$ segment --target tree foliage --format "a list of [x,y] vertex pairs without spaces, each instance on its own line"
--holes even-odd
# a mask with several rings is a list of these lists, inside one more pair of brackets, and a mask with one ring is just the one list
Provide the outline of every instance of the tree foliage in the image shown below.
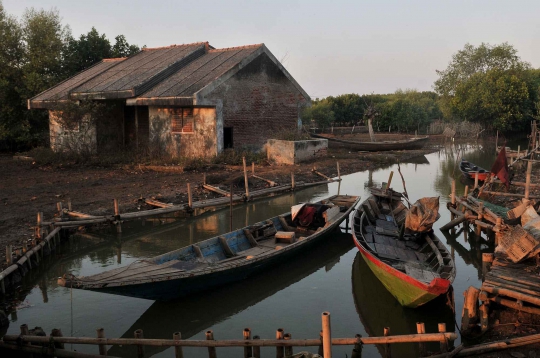
[[335,120],[335,115],[332,109],[332,105],[329,100],[325,100],[318,101],[318,102],[310,107],[305,108],[303,114],[303,118],[308,121],[310,121],[320,128],[326,128],[332,125]]

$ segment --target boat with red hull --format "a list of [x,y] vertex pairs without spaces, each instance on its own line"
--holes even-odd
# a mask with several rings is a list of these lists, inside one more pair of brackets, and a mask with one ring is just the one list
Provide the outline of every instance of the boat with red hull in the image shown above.
[[466,160],[462,159],[459,166],[460,170],[465,177],[469,179],[475,180],[475,176],[478,175],[478,181],[482,182],[486,180],[490,173],[489,171],[470,162]]
[[436,236],[432,230],[420,233],[408,232],[404,229],[406,217],[409,211],[402,201],[403,197],[400,193],[389,190],[372,189],[372,195],[358,208],[351,215],[354,242],[365,261],[375,275],[392,295],[397,299],[402,306],[414,308],[422,305],[447,292],[455,277],[455,266],[450,254],[444,245]]

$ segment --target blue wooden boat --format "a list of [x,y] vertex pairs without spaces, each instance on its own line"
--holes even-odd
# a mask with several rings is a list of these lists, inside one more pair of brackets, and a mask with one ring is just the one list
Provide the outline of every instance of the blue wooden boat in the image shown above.
[[206,290],[232,282],[241,280],[286,260],[290,260],[310,246],[318,242],[338,226],[350,214],[361,198],[357,196],[337,195],[314,203],[303,204],[293,207],[292,213],[277,216],[244,228],[148,259],[136,261],[125,267],[118,268],[94,275],[83,277],[76,277],[66,274],[57,281],[60,286],[91,290],[155,300],[168,300]]

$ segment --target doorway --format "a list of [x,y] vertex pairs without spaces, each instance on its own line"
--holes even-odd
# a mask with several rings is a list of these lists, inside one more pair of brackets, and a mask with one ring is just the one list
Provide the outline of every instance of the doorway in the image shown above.
[[224,127],[223,133],[224,137],[224,149],[233,148],[233,127]]

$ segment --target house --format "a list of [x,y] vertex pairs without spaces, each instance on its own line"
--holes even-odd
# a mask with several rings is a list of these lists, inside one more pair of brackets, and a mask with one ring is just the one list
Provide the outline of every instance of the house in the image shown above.
[[[309,96],[282,65],[263,44],[221,49],[216,49],[205,42],[157,48],[147,48],[128,58],[106,59],[28,100],[28,109],[49,109],[50,135],[51,148],[58,151],[73,145],[84,145],[93,152],[108,151],[125,148],[163,152],[172,156],[201,157],[215,156],[226,148],[259,148],[278,131],[298,130],[301,126],[301,112],[303,107],[310,104]],[[62,103],[81,103],[85,101],[106,104],[106,114],[101,121],[80,123],[76,126],[62,125]]]

